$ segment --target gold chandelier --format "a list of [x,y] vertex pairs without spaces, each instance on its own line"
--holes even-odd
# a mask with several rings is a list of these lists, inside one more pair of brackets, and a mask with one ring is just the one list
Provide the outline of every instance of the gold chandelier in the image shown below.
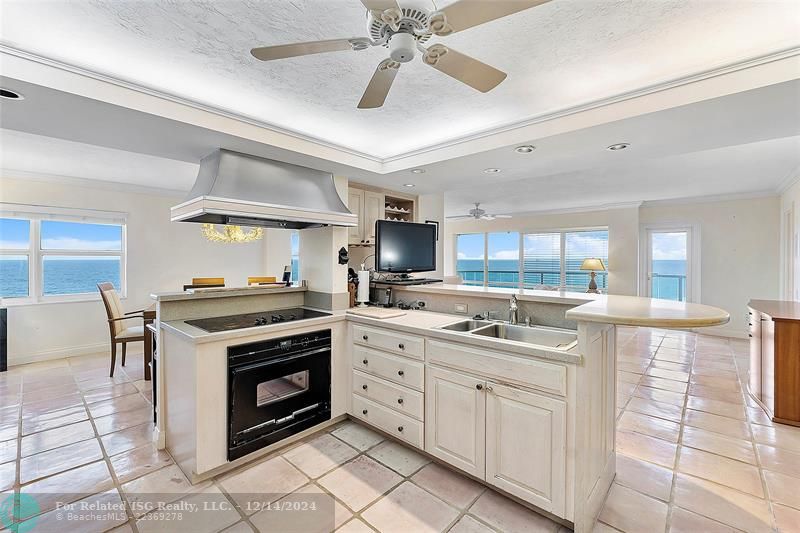
[[250,228],[249,231],[244,231],[241,226],[233,225],[226,225],[222,226],[222,231],[218,230],[215,224],[202,224],[201,232],[206,239],[212,242],[229,243],[245,243],[257,241],[263,237],[263,228]]

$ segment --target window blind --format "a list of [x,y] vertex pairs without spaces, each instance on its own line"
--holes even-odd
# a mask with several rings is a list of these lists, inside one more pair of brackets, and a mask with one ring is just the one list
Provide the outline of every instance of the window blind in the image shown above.
[[534,233],[524,235],[523,244],[524,248],[523,263],[523,283],[525,288],[552,287],[559,287],[561,283],[561,233]]

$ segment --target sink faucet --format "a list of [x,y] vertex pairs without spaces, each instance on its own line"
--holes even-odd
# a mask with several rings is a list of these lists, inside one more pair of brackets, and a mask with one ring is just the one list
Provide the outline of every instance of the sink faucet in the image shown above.
[[518,312],[517,299],[516,295],[512,295],[510,300],[509,313],[509,320],[510,324],[514,325],[518,325]]

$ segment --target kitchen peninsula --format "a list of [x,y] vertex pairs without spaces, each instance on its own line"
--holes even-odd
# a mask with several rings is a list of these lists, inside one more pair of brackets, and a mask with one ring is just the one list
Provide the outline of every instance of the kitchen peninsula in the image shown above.
[[[615,354],[616,324],[628,324],[661,327],[695,327],[723,324],[730,318],[724,311],[707,306],[628,297],[565,292],[475,288],[442,284],[397,289],[395,298],[425,300],[427,311],[413,309],[391,319],[359,315],[340,309],[322,309],[324,316],[215,332],[205,331],[188,323],[194,319],[254,312],[286,313],[287,308],[313,307],[304,288],[210,293],[154,295],[159,309],[158,433],[161,446],[167,447],[189,478],[196,482],[249,461],[347,416],[360,421],[574,527],[577,532],[591,531],[615,474]],[[285,439],[237,457],[230,456],[230,390],[233,354],[254,352],[249,347],[291,337],[312,349],[327,338],[330,333],[330,401],[328,418]],[[519,301],[522,317],[532,316],[532,327],[497,322],[470,320],[469,316],[507,309],[512,293]],[[306,374],[290,367],[281,386],[292,394],[312,387],[314,367]],[[266,404],[277,389],[253,381],[251,401]],[[467,314],[453,314],[454,298],[468,306]]]

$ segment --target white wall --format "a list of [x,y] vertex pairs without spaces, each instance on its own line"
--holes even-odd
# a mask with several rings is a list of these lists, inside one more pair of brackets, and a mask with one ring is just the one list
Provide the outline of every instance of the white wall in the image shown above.
[[435,221],[439,222],[439,237],[436,246],[436,271],[422,273],[417,277],[436,278],[441,279],[444,274],[444,245],[445,241],[444,236],[444,193],[421,195],[418,198],[418,214],[417,221],[423,223],[427,220]]
[[780,280],[781,284],[780,293],[782,299],[800,301],[800,217],[798,217],[798,209],[800,209],[800,174],[795,177],[793,184],[786,188],[781,197],[780,226],[780,246],[781,250],[780,267]]
[[[448,222],[446,229],[445,261],[447,274],[455,272],[455,248],[454,235],[460,233],[504,231],[534,231],[605,226],[609,227],[609,293],[614,294],[637,294],[641,229],[645,225],[664,224],[696,225],[699,229],[701,250],[700,303],[717,306],[731,313],[731,322],[726,326],[704,330],[710,333],[747,337],[747,303],[751,298],[774,299],[779,297],[780,248],[779,244],[781,200],[776,196],[722,201],[670,203],[584,212],[549,213],[486,221],[466,221]],[[800,206],[800,183],[784,195],[784,205],[793,202]]]
[[[180,290],[182,285],[199,276],[223,276],[229,286],[245,285],[247,276],[267,275],[264,242],[241,244],[224,244],[208,242],[200,235],[200,225],[169,222],[169,208],[182,199],[177,197],[109,190],[107,186],[100,188],[68,185],[61,183],[13,179],[7,176],[0,178],[0,198],[3,202],[87,209],[113,210],[127,213],[127,299],[122,303],[127,310],[141,309],[153,303],[148,296],[152,292]],[[15,364],[36,360],[108,350],[109,335],[104,308],[98,296],[94,301],[71,303],[39,304],[9,307],[9,364]]]

